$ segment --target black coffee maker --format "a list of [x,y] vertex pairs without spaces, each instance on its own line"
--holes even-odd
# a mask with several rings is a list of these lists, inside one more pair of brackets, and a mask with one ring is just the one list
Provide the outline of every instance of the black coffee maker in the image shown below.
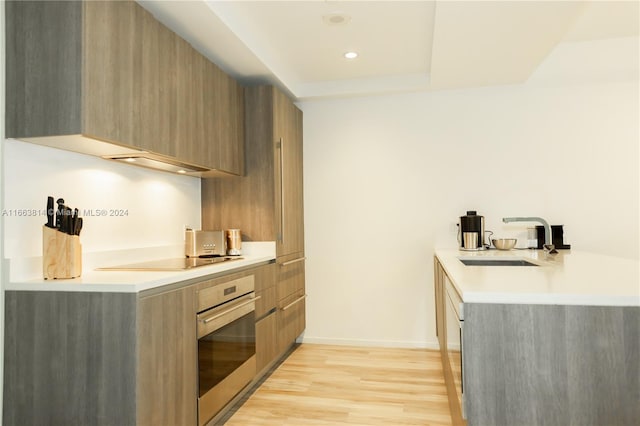
[[460,217],[458,241],[460,250],[469,251],[474,251],[485,250],[484,239],[484,217],[477,215],[477,211],[467,211],[465,216]]

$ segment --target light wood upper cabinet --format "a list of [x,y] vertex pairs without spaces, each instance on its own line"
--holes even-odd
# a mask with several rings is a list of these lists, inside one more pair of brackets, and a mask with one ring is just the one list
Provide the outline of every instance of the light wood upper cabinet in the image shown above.
[[226,171],[239,175],[243,174],[244,168],[244,89],[233,79],[222,71],[219,67],[203,58],[205,63],[205,67],[203,101],[205,106],[203,110],[204,114],[202,118],[205,131],[205,143],[208,147],[207,154],[210,162],[215,162],[217,168]]
[[178,38],[176,51],[178,66],[176,75],[177,97],[177,120],[178,132],[175,144],[176,156],[190,162],[201,165],[210,160],[207,154],[208,147],[204,144],[204,99],[203,95],[204,77],[204,58],[184,40]]
[[41,139],[50,136],[82,135],[84,145],[60,146],[68,149],[98,155],[92,144],[92,139],[162,155],[194,165],[238,175],[243,173],[243,108],[239,107],[243,88],[134,1],[39,2],[23,1],[7,1],[7,136],[20,139],[39,138],[30,142],[48,144]]
[[304,252],[302,129],[302,112],[282,93],[272,86],[245,87],[245,124],[246,174],[243,178],[219,179],[209,179],[202,182],[202,229],[219,229],[238,228],[242,230],[243,239],[250,241],[277,241],[277,255],[280,262],[302,256]]
[[[81,28],[83,68],[76,71],[82,82],[82,134],[110,141],[119,141],[132,143],[135,139],[135,126],[141,121],[139,99],[137,95],[137,75],[141,70],[141,61],[136,61],[142,54],[143,12],[127,2],[118,2],[114,5],[103,2],[90,2],[83,5],[83,16]],[[46,78],[47,67],[43,67],[41,70]],[[137,144],[145,145],[143,141],[138,140]]]
[[143,126],[134,126],[134,140],[139,141],[139,146],[150,151],[161,153],[172,156],[176,155],[175,142],[178,136],[177,127],[178,98],[177,81],[178,62],[177,57],[177,46],[182,40],[170,30],[162,25],[149,13],[139,8],[135,8],[142,13],[142,43],[141,56],[139,62],[142,71],[136,73],[136,87],[135,96],[138,100],[139,112]]
[[[217,142],[218,151],[217,156],[221,169],[231,171],[240,175],[244,173],[244,141],[245,137],[244,128],[244,89],[233,79],[218,69],[216,74],[218,81],[217,87],[219,88],[216,98],[215,108],[216,114],[215,121],[215,127],[219,130]],[[240,141],[243,143],[231,143],[228,141]]]

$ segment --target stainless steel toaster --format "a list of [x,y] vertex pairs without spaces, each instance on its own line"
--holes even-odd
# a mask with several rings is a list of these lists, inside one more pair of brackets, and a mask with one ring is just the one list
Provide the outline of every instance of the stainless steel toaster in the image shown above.
[[211,231],[186,229],[185,234],[185,253],[187,257],[201,257],[222,256],[226,256],[226,240],[224,231]]

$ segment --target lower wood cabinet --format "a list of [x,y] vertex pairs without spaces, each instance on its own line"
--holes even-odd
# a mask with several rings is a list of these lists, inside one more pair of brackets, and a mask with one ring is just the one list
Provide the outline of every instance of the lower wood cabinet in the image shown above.
[[640,375],[640,308],[632,306],[598,306],[465,303],[464,326],[465,411],[469,425],[580,425],[589,426],[638,424],[640,417]]
[[444,376],[448,392],[453,424],[484,425],[593,425],[635,425],[640,417],[640,382],[638,374],[640,370],[640,308],[633,306],[601,306],[477,303],[464,302],[464,318],[461,330],[462,344],[462,382],[465,420],[461,415],[447,349],[454,338],[446,333],[447,323],[456,320],[445,315],[447,302],[446,283],[449,279],[437,257],[434,261],[434,276],[436,307],[436,326],[442,354]]
[[196,425],[198,389],[196,314],[198,310],[198,295],[202,290],[253,274],[257,296],[262,296],[256,303],[256,381],[283,353],[282,347],[288,347],[304,329],[304,303],[293,304],[289,309],[277,309],[292,302],[298,292],[278,301],[277,271],[280,266],[271,263],[209,279],[191,280],[140,293],[49,292],[39,291],[5,291],[5,328],[3,410],[2,425],[9,426],[50,424],[55,425]]
[[305,296],[303,291],[294,294],[284,299],[279,303],[278,320],[278,344],[280,352],[284,352],[294,343],[296,339],[305,329]]
[[298,257],[293,260],[280,263],[277,264],[278,272],[277,290],[278,296],[278,347],[280,353],[286,351],[295,341],[298,336],[304,331],[306,323],[305,264],[304,257]]
[[276,263],[260,268],[256,275],[256,297],[260,297],[256,304],[256,371],[258,376],[264,373],[267,368],[274,362],[279,355],[277,341],[277,310]]
[[[448,342],[447,329],[447,305],[446,282],[448,279],[445,271],[438,259],[434,256],[434,280],[435,300],[436,332],[440,348],[443,371],[447,391],[452,422],[453,426],[460,426],[466,424],[463,414],[462,402],[458,399],[458,391],[456,387],[456,381],[454,377],[455,372],[451,368],[450,358],[454,351],[449,351],[450,345],[458,345],[458,355],[460,355],[459,338],[452,342]],[[462,371],[457,374],[462,375]],[[456,365],[460,365],[458,361]]]
[[136,425],[136,294],[126,293],[55,292],[34,291],[5,291],[5,325],[3,411],[2,425],[7,426],[42,425]]
[[445,356],[446,346],[445,313],[445,300],[444,277],[445,273],[443,268],[438,259],[434,257],[434,281],[436,328],[436,333],[442,356]]
[[258,376],[261,376],[270,365],[278,358],[279,350],[277,343],[277,317],[275,308],[271,313],[256,322],[256,369]]
[[137,424],[152,425],[180,425],[197,425],[197,354],[195,309],[196,303],[195,285],[147,297],[142,298],[138,301],[137,342],[138,351],[137,360]]

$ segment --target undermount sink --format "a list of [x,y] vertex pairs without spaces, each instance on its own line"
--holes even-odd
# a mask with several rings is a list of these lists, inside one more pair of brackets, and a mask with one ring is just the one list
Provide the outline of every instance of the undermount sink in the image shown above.
[[510,259],[488,258],[458,258],[464,265],[471,266],[539,266],[536,264],[528,261],[524,259]]

